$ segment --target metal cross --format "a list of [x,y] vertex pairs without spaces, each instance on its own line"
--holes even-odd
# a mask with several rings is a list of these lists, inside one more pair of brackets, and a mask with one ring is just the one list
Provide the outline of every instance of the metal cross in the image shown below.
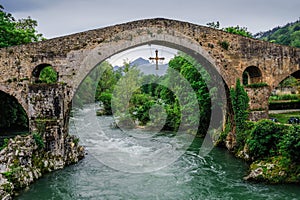
[[158,62],[159,60],[163,60],[166,58],[162,57],[160,57],[162,58],[158,57],[158,50],[155,51],[156,55],[155,57],[151,57],[148,59],[153,60],[157,61],[156,62],[156,70],[158,70]]

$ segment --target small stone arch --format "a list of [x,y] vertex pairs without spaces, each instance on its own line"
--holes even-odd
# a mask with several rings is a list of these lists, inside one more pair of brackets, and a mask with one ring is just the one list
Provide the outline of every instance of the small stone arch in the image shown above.
[[[6,99],[7,100],[8,98],[9,102],[8,103],[15,106],[14,109],[17,108],[16,115],[16,123],[13,123],[13,126],[18,126],[18,123],[21,121],[25,120],[27,124],[27,126],[22,128],[27,128],[25,129],[29,130],[29,119],[27,110],[21,100],[21,102],[20,103],[18,96],[16,96],[12,95],[5,90],[5,88],[0,86],[0,98],[1,102]],[[2,116],[4,112],[3,107],[0,106],[0,118],[6,116]],[[7,107],[6,105],[5,107]]]
[[248,67],[244,70],[242,80],[243,80],[243,84],[246,85],[252,84],[255,83],[261,83],[262,81],[262,73],[260,69],[258,67],[254,66],[250,66]]
[[[277,81],[273,90],[273,94],[299,94],[300,92],[300,70],[297,70],[282,79],[278,80]],[[283,82],[289,78],[293,78],[291,81],[291,79],[288,81],[284,83]],[[296,80],[298,82],[293,82]],[[287,84],[289,85],[286,85]]]
[[45,63],[41,64],[40,64],[36,66],[32,72],[32,83],[38,83],[43,82],[40,79],[41,72],[46,68],[49,67],[51,67],[54,72],[55,70],[56,75],[56,79],[55,82],[59,81],[58,80],[58,73],[55,68],[52,65]]

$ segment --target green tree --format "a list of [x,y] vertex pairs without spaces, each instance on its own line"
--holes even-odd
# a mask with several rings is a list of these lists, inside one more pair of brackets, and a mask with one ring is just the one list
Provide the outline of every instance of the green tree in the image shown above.
[[36,29],[37,25],[37,21],[32,19],[29,17],[25,19],[21,19],[17,20],[9,13],[6,13],[2,5],[0,5],[0,33],[1,31],[0,38],[0,48],[5,47],[23,44],[34,42],[36,42],[44,39],[41,34],[38,33]]
[[115,72],[114,73],[113,67],[111,64],[106,61],[104,61],[99,66],[102,73],[99,74],[99,79],[96,91],[96,100],[99,101],[99,98],[103,92],[108,93],[112,93],[113,90],[118,80],[121,76],[119,71]]
[[285,134],[282,136],[283,138],[279,145],[280,147],[280,153],[285,156],[289,157],[292,161],[300,163],[300,127],[299,125],[297,126],[293,126],[289,129],[287,134]]
[[286,24],[285,26],[279,27],[279,26],[274,28],[271,30],[265,32],[261,32],[255,35],[256,38],[267,41],[276,43],[278,44],[287,45],[300,48],[300,20],[297,20],[297,21],[290,23]]
[[117,83],[114,88],[112,99],[112,110],[115,116],[119,117],[119,124],[124,124],[126,127],[127,125],[131,127],[133,126],[132,117],[132,113],[130,113],[130,111],[134,105],[131,100],[132,96],[138,94],[142,93],[141,92],[140,85],[141,78],[140,77],[140,72],[135,66],[131,67],[130,67],[128,63],[124,63],[124,76],[121,77]]
[[[165,128],[173,129],[178,127],[181,121],[179,120],[182,114],[189,117],[185,117],[187,121],[183,123],[192,125],[199,124],[198,133],[205,134],[207,130],[210,121],[211,107],[211,97],[207,87],[206,82],[210,80],[208,74],[200,64],[191,57],[185,54],[179,54],[172,59],[169,63],[169,68],[166,76],[164,82],[167,87],[161,87],[160,96],[164,101],[167,104],[166,109],[168,115]],[[187,82],[192,89],[194,94],[186,93],[187,90],[185,81]],[[199,109],[199,115],[192,114],[197,106]],[[196,95],[196,101],[193,100],[193,95]],[[179,98],[178,94],[181,95],[181,98]],[[177,91],[175,94],[172,91]],[[172,87],[172,90],[168,89]],[[185,94],[183,96],[180,94]]]
[[[278,155],[280,147],[280,140],[281,142],[283,136],[288,132],[288,128],[285,126],[281,124],[277,124],[269,120],[262,120],[258,122],[257,122],[254,127],[251,131],[250,136],[247,140],[247,143],[249,147],[249,150],[250,156],[256,159],[261,159],[266,158],[270,156],[273,156]],[[289,140],[293,144],[297,144],[298,141],[299,143],[299,137],[297,137],[297,140],[290,140],[290,136],[293,136],[291,135],[285,138]],[[288,145],[288,142],[283,145],[286,147],[292,147]],[[294,148],[293,150],[299,148],[297,147],[298,148]]]
[[230,89],[230,93],[231,101],[234,113],[234,122],[230,124],[234,125],[233,126],[233,130],[236,134],[237,138],[237,141],[240,134],[241,135],[244,131],[245,126],[246,128],[246,122],[248,118],[248,112],[247,110],[249,106],[249,99],[247,93],[244,89],[243,85],[241,84],[239,78],[236,82],[236,87]]
[[56,83],[57,81],[57,72],[50,66],[46,66],[48,67],[43,68],[40,73],[39,80],[43,83],[51,84],[52,83]]
[[289,76],[289,77],[283,80],[279,85],[281,87],[290,87],[297,86],[299,84],[297,79],[295,77],[291,76]]

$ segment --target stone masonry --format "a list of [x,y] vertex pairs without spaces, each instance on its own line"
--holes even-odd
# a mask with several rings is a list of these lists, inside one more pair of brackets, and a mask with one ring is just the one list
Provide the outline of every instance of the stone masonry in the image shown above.
[[[267,98],[272,90],[285,78],[291,74],[300,70],[300,49],[247,38],[202,26],[185,22],[166,19],[147,19],[84,32],[30,44],[0,49],[0,90],[14,96],[24,108],[29,117],[31,130],[35,131],[42,126],[47,127],[54,127],[47,137],[48,145],[54,151],[62,147],[63,135],[67,133],[68,123],[67,117],[74,93],[80,84],[88,74],[97,64],[118,53],[128,49],[147,44],[157,44],[180,50],[194,57],[209,70],[219,73],[222,77],[227,88],[234,86],[237,79],[242,79],[242,75],[246,68],[254,66],[262,77],[255,78],[267,84],[269,89],[259,91],[259,99],[256,91],[248,93],[256,111],[266,110]],[[36,86],[33,81],[36,80],[37,70],[47,65],[51,65],[58,73],[58,84],[50,86]],[[224,43],[228,43],[228,48],[224,47]]]

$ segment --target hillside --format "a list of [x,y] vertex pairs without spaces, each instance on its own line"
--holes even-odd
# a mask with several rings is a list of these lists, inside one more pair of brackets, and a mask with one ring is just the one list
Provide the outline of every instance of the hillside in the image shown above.
[[300,48],[300,19],[294,22],[290,23],[289,23],[284,26],[280,27],[281,26],[276,27],[271,30],[264,32],[256,33],[258,34],[254,35],[255,38],[280,44],[296,47]]

